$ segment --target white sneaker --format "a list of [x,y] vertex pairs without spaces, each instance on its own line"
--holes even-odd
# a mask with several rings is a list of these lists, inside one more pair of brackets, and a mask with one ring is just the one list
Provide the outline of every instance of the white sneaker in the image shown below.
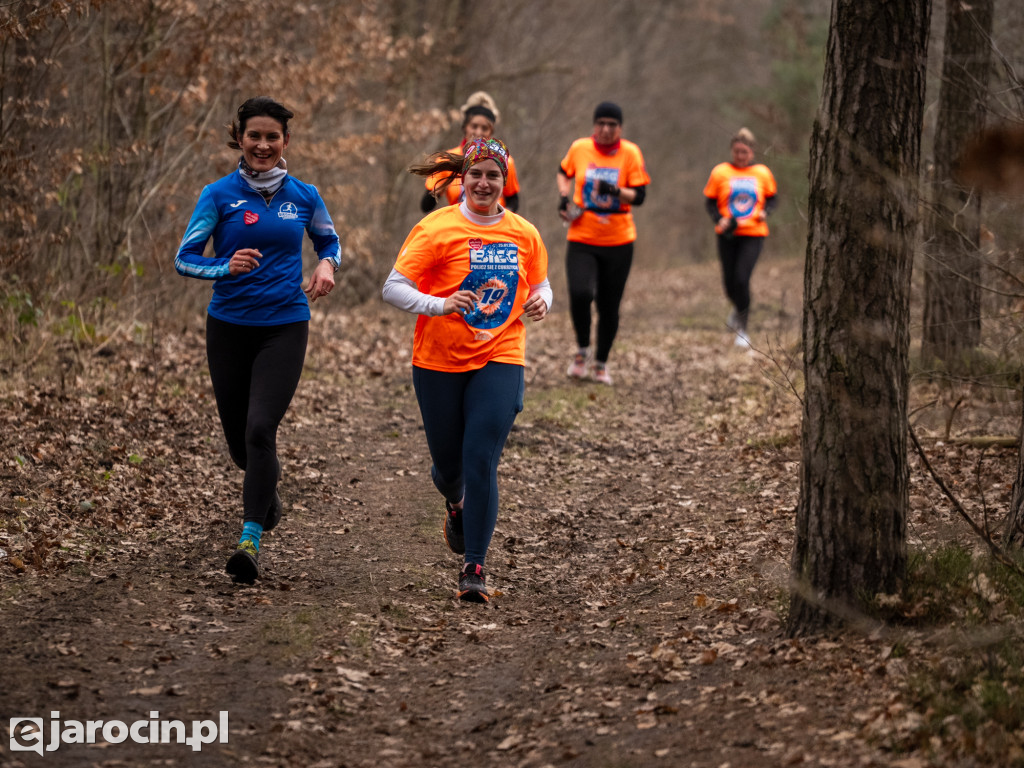
[[571,378],[582,379],[586,377],[586,356],[578,352],[574,357],[567,370],[567,376]]
[[612,379],[607,369],[607,366],[598,364],[594,366],[593,372],[594,380],[599,383],[609,386],[613,385]]
[[751,347],[750,341],[748,335],[743,331],[737,331],[734,344],[737,348],[748,349]]

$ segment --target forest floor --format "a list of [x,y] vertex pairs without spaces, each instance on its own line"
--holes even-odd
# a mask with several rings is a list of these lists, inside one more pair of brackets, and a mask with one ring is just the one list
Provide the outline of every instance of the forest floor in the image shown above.
[[[64,369],[41,381],[10,380],[3,391],[0,490],[0,764],[7,766],[295,766],[312,767],[587,766],[592,768],[983,765],[939,737],[920,736],[925,717],[912,686],[914,675],[960,652],[937,634],[885,629],[867,618],[837,636],[793,639],[786,636],[787,584],[798,489],[800,263],[764,260],[755,277],[754,352],[733,348],[715,263],[660,271],[635,270],[627,292],[609,387],[565,378],[572,333],[557,284],[555,313],[529,329],[526,400],[502,459],[500,516],[488,560],[490,605],[462,604],[453,597],[460,562],[442,542],[442,503],[429,480],[429,460],[408,372],[413,319],[379,304],[315,313],[305,376],[280,433],[284,522],[262,541],[262,577],[253,587],[232,584],[223,567],[239,534],[240,475],[228,461],[208,384],[201,333],[190,331],[143,339],[118,339],[64,358]],[[175,720],[216,722],[227,711],[228,736],[195,752],[184,744],[65,744],[41,756],[8,743],[9,718],[43,718],[48,744],[51,720]],[[977,504],[976,481],[996,500],[1010,487],[1015,451],[990,449],[984,464],[973,447],[948,444],[936,452],[935,464]],[[914,468],[910,546],[924,548],[972,539],[930,479]],[[916,418],[920,435],[941,435],[947,425],[989,433],[1016,432],[1006,410],[946,393]]]

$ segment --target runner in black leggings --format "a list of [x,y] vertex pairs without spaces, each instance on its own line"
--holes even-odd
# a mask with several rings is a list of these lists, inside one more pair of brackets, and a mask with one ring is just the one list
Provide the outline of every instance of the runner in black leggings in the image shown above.
[[771,171],[763,164],[755,163],[755,138],[747,128],[741,128],[732,138],[730,144],[731,161],[718,164],[712,170],[704,190],[706,210],[714,224],[725,292],[733,307],[727,321],[728,328],[735,333],[735,346],[749,349],[748,322],[750,302],[750,280],[768,234],[767,218],[776,205],[777,186]]
[[[649,179],[640,147],[622,137],[623,110],[613,102],[602,102],[595,108],[592,135],[573,142],[560,164],[556,179],[560,197],[559,215],[568,226],[566,268],[571,313],[577,348],[567,371],[569,378],[586,378],[588,364],[592,364],[592,379],[607,386],[613,384],[607,363],[619,326],[619,307],[631,266],[636,230],[632,209],[644,203]],[[591,303],[597,308],[597,351],[590,355]]]
[[591,305],[595,306],[598,319],[594,359],[601,365],[608,360],[619,326],[619,309],[632,264],[634,247],[632,242],[615,246],[596,246],[581,242],[570,241],[567,245],[566,265],[571,317],[578,347],[583,350],[589,347],[591,334]]
[[[256,97],[242,104],[232,125],[230,146],[241,151],[238,170],[203,188],[174,262],[181,275],[214,281],[207,321],[207,355],[217,407],[233,462],[244,471],[242,535],[226,566],[235,581],[251,582],[259,576],[258,557],[262,534],[279,523],[282,506],[277,490],[281,469],[276,450],[277,429],[289,406],[303,368],[310,315],[309,303],[329,293],[335,285],[334,274],[340,263],[339,240],[318,189],[289,176],[283,153],[289,142],[288,122],[293,113],[269,98]],[[302,247],[305,235],[311,239],[320,261],[303,289]],[[212,238],[214,257],[203,254]]]
[[[281,509],[277,486],[281,471],[276,449],[276,433],[293,397],[301,375],[307,343],[308,321],[276,326],[246,326],[223,322],[209,315],[206,328],[207,356],[219,415],[232,461],[246,473],[243,483],[243,521],[258,523],[266,530],[275,526]],[[269,509],[271,519],[264,522]]]

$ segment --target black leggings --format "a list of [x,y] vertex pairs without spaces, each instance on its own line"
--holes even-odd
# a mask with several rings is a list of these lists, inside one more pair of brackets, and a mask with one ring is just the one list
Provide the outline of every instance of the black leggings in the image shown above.
[[278,427],[283,419],[298,385],[304,362],[308,333],[308,321],[274,326],[245,326],[224,322],[208,316],[206,330],[207,356],[218,411],[232,461],[244,471],[243,498],[244,521],[263,524],[281,473],[275,445]]
[[619,307],[631,267],[633,255],[633,243],[616,246],[595,246],[569,240],[567,249],[566,268],[571,315],[578,346],[582,348],[590,347],[591,323],[591,304],[595,302],[598,316],[595,360],[603,364],[607,360],[619,327]]
[[718,235],[717,240],[719,257],[721,263],[724,288],[727,297],[735,307],[740,328],[745,329],[751,301],[750,290],[750,280],[763,246],[765,238],[760,236],[726,236]]

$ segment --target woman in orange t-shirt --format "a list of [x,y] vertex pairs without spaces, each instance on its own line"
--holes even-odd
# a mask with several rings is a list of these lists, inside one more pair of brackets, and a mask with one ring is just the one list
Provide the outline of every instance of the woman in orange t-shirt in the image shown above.
[[460,205],[446,206],[425,216],[409,233],[382,291],[385,302],[417,315],[413,349],[413,380],[431,459],[431,479],[445,500],[444,538],[452,551],[465,557],[458,581],[458,599],[483,603],[489,599],[484,572],[485,559],[498,515],[497,467],[508,434],[523,403],[526,332],[522,315],[538,322],[546,316],[553,297],[547,275],[547,251],[536,228],[520,216],[501,207],[500,200],[507,173],[508,153],[502,141],[480,138],[467,143],[464,155],[441,151],[410,171],[420,175],[444,173],[441,191],[457,177],[466,191]]
[[631,209],[643,203],[649,179],[640,147],[622,138],[622,109],[612,102],[601,102],[594,111],[594,134],[573,142],[560,164],[556,179],[560,196],[559,215],[568,225],[566,267],[571,316],[577,343],[577,350],[567,371],[569,378],[585,378],[590,357],[591,305],[597,305],[596,349],[593,358],[593,375],[596,382],[612,385],[607,362],[619,324],[619,307],[631,267],[636,230]]
[[735,345],[747,349],[750,345],[747,329],[750,303],[750,280],[769,231],[766,220],[776,204],[777,187],[772,173],[765,165],[754,163],[755,138],[747,128],[741,128],[731,139],[731,161],[718,164],[713,169],[704,190],[706,209],[714,223],[725,292],[733,307],[727,321],[728,328],[736,334]]
[[[467,143],[478,138],[491,138],[499,117],[499,113],[494,101],[490,95],[481,90],[472,94],[461,108],[463,117],[462,126],[463,138],[460,144],[447,152],[460,155]],[[426,191],[421,201],[421,210],[425,213],[432,211],[436,206],[438,198],[443,194],[446,205],[453,205],[461,202],[463,195],[463,188],[460,180],[456,178],[444,187],[440,187],[444,174],[435,173],[428,175],[425,183]],[[519,208],[519,194],[520,188],[514,160],[509,155],[507,177],[499,204],[506,210],[517,212]]]

